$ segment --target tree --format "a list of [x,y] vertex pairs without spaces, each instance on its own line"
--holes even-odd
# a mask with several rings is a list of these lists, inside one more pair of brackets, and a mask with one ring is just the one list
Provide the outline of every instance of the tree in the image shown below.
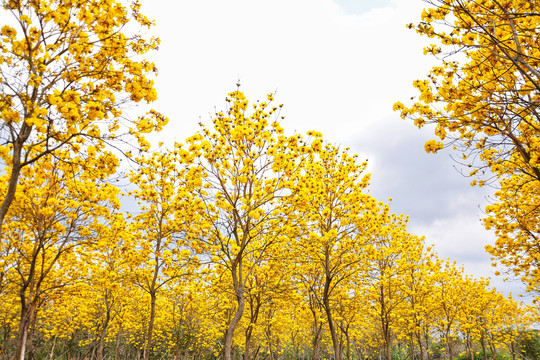
[[408,233],[406,229],[407,217],[390,213],[389,206],[379,202],[380,212],[372,221],[368,230],[369,236],[373,239],[366,251],[369,258],[369,265],[367,266],[368,284],[367,294],[378,322],[386,360],[391,360],[391,352],[392,340],[394,336],[400,336],[407,328],[401,324],[406,324],[407,302],[409,287],[405,285],[412,267],[416,265],[422,255],[423,239]]
[[75,250],[80,246],[89,245],[96,240],[100,228],[104,225],[100,222],[109,216],[111,207],[119,207],[116,188],[110,184],[96,182],[96,170],[102,162],[115,162],[106,156],[84,161],[84,165],[76,166],[76,159],[69,164],[58,160],[49,155],[27,167],[22,172],[21,182],[13,204],[14,212],[8,217],[10,225],[5,233],[5,241],[10,243],[12,250],[9,263],[12,277],[8,281],[13,282],[20,301],[20,312],[16,359],[24,360],[26,347],[32,337],[30,330],[34,325],[40,308],[48,294],[79,278]]
[[156,99],[156,92],[148,75],[157,70],[151,62],[133,60],[139,56],[158,47],[159,40],[154,38],[147,40],[139,35],[127,35],[123,32],[131,20],[144,27],[151,27],[151,22],[139,12],[140,4],[138,0],[133,1],[129,10],[119,1],[94,0],[84,1],[60,0],[2,0],[2,8],[12,15],[12,25],[5,24],[0,30],[1,47],[0,64],[0,153],[9,174],[7,190],[2,194],[0,208],[0,230],[9,208],[14,198],[21,170],[46,155],[56,153],[58,149],[70,150],[79,155],[85,154],[88,144],[100,152],[108,143],[118,139],[128,132],[135,136],[143,149],[149,147],[141,133],[162,128],[167,119],[152,110],[150,116],[137,119],[130,124],[122,120],[120,106],[129,101],[138,102],[143,101],[150,102]]
[[441,340],[445,342],[449,358],[453,359],[455,355],[455,343],[458,338],[459,325],[459,317],[463,310],[463,294],[467,293],[465,290],[470,279],[464,279],[463,274],[463,269],[457,268],[454,263],[450,263],[446,262],[434,278],[433,291],[433,301],[437,310],[433,320],[433,324],[438,333]]
[[291,244],[296,250],[295,263],[299,280],[309,291],[310,300],[315,302],[324,310],[331,335],[335,360],[342,360],[342,351],[338,337],[339,330],[333,316],[336,290],[361,270],[362,255],[369,239],[364,233],[371,219],[371,212],[375,202],[373,198],[363,192],[371,175],[362,173],[367,166],[366,162],[359,164],[355,156],[351,156],[328,143],[323,149],[315,154],[310,154],[302,165],[302,176],[298,178],[297,186],[293,190],[296,196],[295,206],[302,215],[302,234]]
[[[85,316],[78,315],[79,326],[84,326],[94,337],[92,344],[92,359],[95,353],[96,360],[103,360],[106,344],[111,340],[115,327],[126,308],[128,298],[133,295],[135,291],[131,276],[140,261],[137,255],[135,232],[129,227],[123,214],[119,213],[113,213],[108,217],[107,226],[100,227],[99,238],[82,252],[80,256],[83,260],[83,265],[87,272],[84,283],[79,285],[79,297],[83,298],[81,307],[85,308],[88,314],[86,321],[82,321]],[[69,328],[73,326],[61,318],[61,326],[57,334],[61,336],[67,333]],[[127,328],[130,324],[124,324]]]
[[188,191],[195,186],[189,182],[185,169],[177,168],[179,160],[177,152],[167,152],[163,154],[153,153],[147,158],[138,158],[141,168],[130,174],[130,182],[138,187],[130,193],[139,203],[141,212],[134,217],[135,225],[132,230],[140,240],[139,243],[142,262],[135,274],[135,281],[150,297],[150,304],[149,315],[143,359],[148,360],[152,349],[152,342],[156,312],[156,303],[158,294],[167,288],[169,283],[190,272],[189,267],[198,265],[198,259],[191,256],[190,250],[186,249],[186,238],[196,225],[193,214],[199,209]]
[[442,65],[433,67],[426,80],[418,80],[413,83],[420,93],[417,101],[410,107],[397,102],[393,108],[400,111],[403,118],[411,118],[418,127],[433,123],[440,141],[430,140],[425,145],[426,151],[436,153],[446,143],[461,151],[463,160],[471,169],[470,175],[484,175],[482,179],[472,183],[482,185],[490,180],[491,173],[498,179],[499,190],[495,195],[498,201],[486,208],[488,215],[484,222],[487,229],[494,228],[498,238],[496,245],[487,247],[491,255],[509,267],[529,285],[529,290],[538,290],[540,285],[539,253],[540,179],[540,114],[537,109],[540,98],[540,57],[538,28],[540,24],[540,2],[527,0],[441,0],[427,2],[435,7],[424,10],[421,21],[416,28],[418,33],[437,39],[438,43],[425,48],[424,53],[440,56]]
[[418,345],[421,360],[427,360],[428,356],[430,328],[434,309],[432,298],[433,294],[432,289],[433,281],[433,277],[439,270],[440,261],[436,259],[430,247],[426,248],[421,240],[417,239],[416,246],[410,246],[406,250],[409,255],[410,263],[405,267],[403,276],[404,290],[406,296],[405,313],[405,317],[407,324],[407,330],[410,334],[411,359],[415,360],[414,351],[414,340]]
[[[213,131],[201,124],[202,132],[187,139],[188,148],[184,149],[181,144],[177,144],[176,150],[187,170],[186,175],[200,186],[192,190],[195,204],[202,204],[199,222],[200,234],[189,244],[194,251],[206,255],[216,268],[217,272],[232,286],[227,290],[234,299],[234,315],[228,323],[224,336],[223,355],[225,360],[230,360],[234,332],[243,315],[246,304],[246,287],[261,264],[277,245],[293,236],[294,230],[291,220],[295,209],[287,205],[289,181],[298,170],[296,165],[298,157],[315,149],[303,143],[299,136],[286,137],[278,121],[272,121],[272,117],[278,117],[280,107],[266,102],[254,103],[252,113],[248,110],[249,102],[241,91],[237,90],[229,94],[226,101],[230,104],[226,112],[218,112],[213,120]],[[268,100],[272,102],[273,96],[268,94]]]

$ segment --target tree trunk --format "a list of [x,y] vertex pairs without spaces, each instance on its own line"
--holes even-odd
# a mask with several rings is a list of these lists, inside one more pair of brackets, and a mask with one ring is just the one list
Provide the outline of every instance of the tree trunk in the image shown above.
[[330,289],[331,283],[333,279],[329,271],[330,268],[329,251],[330,250],[326,249],[325,254],[325,265],[326,271],[325,278],[325,282],[323,294],[323,306],[326,313],[329,328],[331,335],[333,345],[334,349],[334,354],[335,360],[341,360],[341,352],[337,336],[337,334],[333,320],[330,305]]
[[483,352],[483,356],[484,360],[488,360],[487,350],[484,336],[482,334],[481,340],[481,344]]
[[391,360],[391,356],[390,341],[389,337],[385,334],[385,356],[387,360]]
[[103,324],[101,329],[97,346],[97,360],[103,360],[103,353],[107,331],[108,326],[110,319],[110,313],[109,302],[106,298],[105,300],[107,309],[106,313],[106,317]]
[[[246,335],[245,344],[244,354],[243,359],[245,360],[249,360],[250,356],[250,336]],[[246,332],[252,327],[250,326],[248,326],[248,328]]]
[[513,340],[511,343],[511,350],[512,360],[516,360],[516,353],[515,344],[516,344]]
[[492,339],[488,342],[491,352],[492,356],[492,360],[497,360],[497,350],[493,342],[493,338],[490,338]]
[[[420,356],[421,360],[427,360],[427,350],[425,353],[424,348],[424,347],[422,343],[422,337],[419,331],[417,332],[416,333],[417,343],[418,343],[420,351]],[[427,349],[427,343],[426,345],[426,351]]]
[[338,339],[337,334],[333,320],[330,307],[329,300],[330,299],[326,298],[322,301],[324,301],[324,306],[327,317],[329,329],[330,330],[334,351],[335,360],[341,360],[341,352]]
[[423,331],[423,335],[425,342],[426,359],[429,360],[429,355],[428,351],[429,347],[429,329],[427,325],[426,324]]
[[150,308],[150,317],[146,337],[146,344],[143,355],[143,360],[149,360],[150,355],[152,348],[153,327],[154,327],[156,307],[156,299],[157,295],[156,286],[160,270],[160,261],[159,254],[161,250],[162,235],[161,222],[159,225],[159,232],[157,235],[155,249],[154,259],[155,263],[152,281],[149,287],[148,291],[150,295],[151,299]]
[[24,360],[26,352],[27,345],[29,342],[30,332],[30,328],[35,318],[36,306],[35,302],[31,302],[28,306],[22,306],[21,311],[21,316],[19,326],[19,332],[17,340],[17,344],[16,357],[17,360]]
[[155,290],[150,293],[151,297],[150,316],[147,332],[146,346],[145,348],[143,360],[147,360],[149,359],[152,348],[152,343],[153,329],[155,320],[156,304],[156,294]]
[[248,360],[251,358],[256,358],[251,356],[250,351],[251,340],[253,329],[253,325],[257,323],[259,313],[261,305],[260,296],[259,294],[254,298],[250,296],[250,308],[251,310],[250,323],[247,327],[245,333],[245,343],[244,360]]
[[237,308],[234,316],[225,333],[225,342],[223,350],[223,360],[231,360],[232,341],[236,327],[243,315],[244,310],[245,306],[245,300],[243,283],[242,268],[242,259],[240,258],[237,263],[238,264],[233,264],[232,269],[233,284],[237,301]]
[[448,349],[449,359],[452,360],[454,359],[453,348],[451,341],[451,340],[448,336],[447,338],[447,345]]
[[387,313],[385,300],[386,298],[384,290],[384,285],[380,285],[380,296],[379,300],[381,307],[380,315],[381,325],[381,329],[383,334],[384,346],[384,352],[386,360],[391,360],[391,354],[390,347],[391,343],[390,328],[390,324]]
[[351,351],[350,338],[348,330],[345,334],[346,335],[347,351],[347,360],[352,360],[351,357]]
[[466,351],[469,357],[469,360],[474,360],[474,356],[472,346],[470,339],[470,335],[471,334],[467,333],[465,341]]
[[414,339],[414,335],[412,332],[410,335],[409,347],[410,355],[410,359],[412,360],[416,360],[415,350],[414,346],[415,344]]
[[312,350],[313,348],[312,356],[312,360],[318,360],[318,356],[320,341],[320,337],[322,330],[322,324],[318,324],[316,318],[314,323],[315,327],[315,335],[312,344]]

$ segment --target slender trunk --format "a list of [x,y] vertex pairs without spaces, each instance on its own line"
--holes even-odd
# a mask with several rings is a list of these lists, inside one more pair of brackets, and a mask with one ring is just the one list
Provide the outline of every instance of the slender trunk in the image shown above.
[[414,335],[412,332],[410,335],[409,348],[410,352],[410,356],[411,360],[416,360],[414,345],[415,345],[414,340]]
[[351,351],[350,338],[348,330],[345,334],[346,335],[347,351],[347,360],[351,360]]
[[[416,332],[417,343],[418,343],[420,351],[420,359],[422,360],[426,360],[426,354],[424,351],[424,347],[422,343],[422,337],[420,333],[421,332]],[[426,346],[427,348],[427,343]]]
[[232,341],[236,327],[243,315],[244,310],[245,306],[245,301],[243,281],[242,270],[242,259],[240,258],[236,264],[233,264],[232,270],[233,284],[237,301],[237,308],[234,316],[225,333],[225,342],[223,350],[223,360],[231,360]]
[[452,360],[454,359],[453,348],[451,341],[451,340],[448,336],[447,338],[447,344],[449,356],[449,359]]
[[103,359],[104,341],[104,337],[105,335],[103,330],[100,335],[100,338],[97,345],[96,358],[97,360],[101,360]]
[[469,360],[474,360],[474,356],[472,347],[470,339],[470,335],[467,333],[465,340],[466,351],[469,357]]
[[270,356],[272,360],[278,360],[279,356],[279,339],[278,339],[274,349],[272,346],[271,341],[271,333],[269,334],[270,344]]
[[110,314],[109,301],[105,298],[106,306],[107,306],[106,317],[103,324],[102,323],[102,328],[100,332],[99,338],[97,346],[97,360],[102,360],[103,358],[103,353],[107,331],[108,326],[110,319]]
[[385,333],[385,356],[387,360],[391,360],[391,355],[390,342],[389,335],[388,337]]
[[[37,258],[40,246],[38,243],[34,243],[34,247],[30,261],[30,266],[28,275],[26,279],[22,278],[22,285],[19,290],[19,294],[21,309],[19,324],[19,331],[17,341],[16,359],[20,360],[24,360],[29,337],[29,330],[35,316],[37,310],[39,287],[40,282],[35,280],[36,274]],[[0,217],[0,230],[2,220]],[[9,194],[5,196],[7,200]],[[0,238],[1,236],[1,229],[0,231]]]
[[258,295],[254,298],[250,296],[250,308],[251,312],[250,317],[250,323],[246,329],[245,334],[245,345],[244,360],[248,360],[251,358],[256,358],[251,356],[250,351],[251,339],[253,330],[253,326],[257,323],[259,313],[261,305],[260,295]]
[[384,352],[386,360],[391,360],[391,356],[390,347],[391,343],[390,328],[390,324],[387,312],[385,299],[388,298],[384,291],[384,286],[382,283],[380,286],[380,294],[379,301],[381,306],[380,315],[381,325],[381,329],[383,334],[384,346]]
[[20,331],[19,338],[18,336],[17,353],[16,358],[19,360],[24,360],[25,358],[26,347],[28,334],[28,330],[29,326],[28,321],[22,320],[21,322]]
[[429,355],[428,351],[430,342],[429,341],[429,329],[427,325],[426,325],[423,332],[424,332],[423,336],[424,336],[425,343],[426,359],[429,360]]
[[516,354],[515,343],[513,340],[511,343],[511,350],[512,360],[516,360]]
[[145,347],[143,359],[147,360],[149,359],[152,348],[152,343],[153,329],[155,320],[156,306],[156,294],[155,290],[150,293],[151,297],[150,310],[150,317],[147,332],[146,347]]
[[384,314],[384,309],[385,307],[383,305],[382,309],[383,315],[382,313],[381,322],[382,327],[384,342],[384,351],[386,360],[391,360],[391,342],[390,329],[388,320],[386,316],[386,314]]
[[[33,127],[27,124],[23,121],[20,130],[13,142],[13,151],[11,171],[10,177],[8,183],[8,189],[4,198],[0,206],[0,240],[2,237],[2,227],[7,213],[14,199],[18,182],[23,164],[21,164],[22,151],[25,143],[28,139],[32,132]],[[30,101],[35,101],[38,93],[35,87]]]
[[224,356],[224,360],[231,360],[232,341],[236,327],[242,317],[245,305],[245,300],[243,295],[237,295],[237,300],[238,306],[234,316],[229,326],[226,331],[225,335]]
[[489,345],[491,352],[492,356],[492,360],[497,360],[497,354],[496,347],[494,345],[493,341],[489,341]]
[[162,222],[159,225],[159,231],[157,235],[155,248],[154,259],[155,263],[154,268],[153,277],[148,290],[151,298],[150,309],[150,317],[147,331],[146,336],[146,345],[143,354],[143,360],[149,360],[150,355],[152,348],[153,327],[154,327],[156,307],[156,300],[157,294],[156,287],[159,274],[160,270],[160,261],[159,254],[161,250],[162,234],[162,228],[161,230]]
[[487,350],[485,341],[485,337],[482,335],[480,340],[483,352],[483,356],[484,360],[488,360]]
[[[243,355],[244,360],[249,360],[250,356],[250,345],[251,331],[252,327],[250,323],[246,331],[245,348],[244,353],[244,357]],[[248,333],[249,331],[249,335]]]
[[23,306],[21,310],[21,316],[19,326],[19,332],[17,342],[16,359],[21,360],[25,360],[26,349],[30,339],[30,328],[35,318],[36,306],[35,302],[31,302],[28,306]]
[[325,277],[325,282],[323,296],[323,306],[326,313],[329,328],[331,335],[333,345],[334,349],[334,354],[335,360],[341,360],[341,353],[334,322],[333,323],[333,319],[330,304],[330,288],[333,278],[329,271],[330,267],[329,251],[330,250],[326,249],[325,254],[325,268],[326,272]]
[[117,331],[116,340],[115,348],[114,359],[116,360],[119,358],[120,342],[120,335],[122,332],[122,325],[120,325],[120,328],[118,332]]
[[318,356],[320,340],[320,336],[322,331],[322,324],[319,325],[315,319],[315,335],[312,344],[313,353],[312,354],[312,360],[318,360]]
[[67,341],[67,346],[66,344],[67,350],[67,359],[70,360],[71,360],[72,356],[71,356],[73,344],[73,336],[71,336]]
[[334,323],[328,298],[324,298],[323,302],[324,304],[325,311],[327,316],[328,324],[331,335],[333,345],[334,349],[335,360],[341,360],[341,353],[339,343],[337,336],[337,334]]

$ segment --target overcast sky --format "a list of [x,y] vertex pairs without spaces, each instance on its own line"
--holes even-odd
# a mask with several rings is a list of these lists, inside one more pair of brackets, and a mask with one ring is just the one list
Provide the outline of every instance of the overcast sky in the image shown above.
[[480,220],[490,192],[469,186],[470,180],[459,174],[447,151],[434,155],[424,153],[424,142],[433,137],[429,129],[418,129],[392,111],[392,104],[399,100],[404,102],[416,94],[411,84],[413,80],[425,77],[434,60],[421,54],[428,40],[405,28],[406,23],[418,22],[424,3],[420,0],[209,0],[186,1],[151,0],[144,3],[143,12],[157,21],[153,31],[162,41],[159,51],[152,56],[159,70],[157,81],[159,100],[153,107],[170,117],[170,122],[161,138],[182,141],[196,131],[198,121],[208,122],[215,109],[224,109],[226,93],[234,90],[239,79],[249,100],[264,99],[267,93],[276,92],[276,102],[285,104],[282,112],[286,117],[282,124],[286,131],[303,133],[311,129],[322,132],[326,139],[368,159],[372,176],[370,191],[379,201],[392,198],[391,205],[394,212],[410,215],[409,232],[425,236],[428,244],[434,243],[440,258],[448,257],[464,265],[468,273],[492,278],[492,283],[505,292],[511,291],[516,295],[522,291],[520,282],[504,283],[495,275],[483,246],[493,241],[493,235],[483,229]]

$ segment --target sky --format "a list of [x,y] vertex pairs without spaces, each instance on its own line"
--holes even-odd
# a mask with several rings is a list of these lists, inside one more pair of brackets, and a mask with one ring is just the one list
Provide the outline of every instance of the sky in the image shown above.
[[451,160],[451,151],[441,151],[436,155],[424,153],[424,141],[433,138],[431,129],[418,130],[410,121],[401,119],[392,109],[393,102],[407,100],[416,95],[412,82],[426,77],[430,67],[437,63],[434,59],[423,55],[422,50],[430,42],[405,27],[409,22],[417,23],[426,4],[419,0],[210,0],[188,1],[151,0],[143,3],[143,12],[157,23],[150,33],[161,37],[160,50],[150,56],[160,70],[156,82],[159,100],[151,106],[169,117],[170,121],[165,131],[155,136],[166,143],[182,140],[198,131],[198,121],[209,123],[214,112],[225,108],[225,96],[236,89],[238,81],[249,100],[265,99],[267,93],[275,93],[276,102],[284,104],[282,125],[287,133],[304,133],[310,130],[320,131],[327,140],[367,159],[372,177],[369,192],[379,200],[387,201],[391,197],[391,210],[410,216],[409,232],[426,237],[426,243],[432,245],[441,258],[449,258],[464,266],[467,273],[491,278],[492,284],[505,293],[523,294],[523,287],[519,281],[503,282],[501,277],[495,277],[489,256],[484,250],[485,245],[494,241],[493,234],[483,229],[480,220],[491,195],[490,189],[471,188],[469,179],[461,175],[458,164]]

